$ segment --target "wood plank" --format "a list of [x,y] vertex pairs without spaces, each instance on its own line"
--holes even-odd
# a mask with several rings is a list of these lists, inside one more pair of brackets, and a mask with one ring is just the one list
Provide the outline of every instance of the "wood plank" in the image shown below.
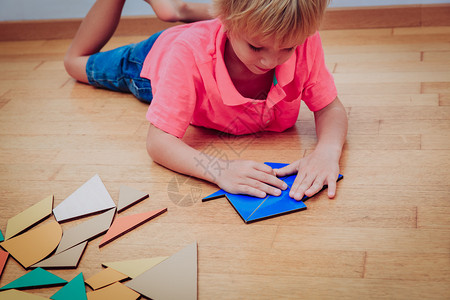
[[379,120],[398,120],[396,121],[405,120],[450,120],[450,107],[440,106],[425,106],[399,107],[401,106],[391,107],[387,110],[385,106],[378,106],[374,107],[352,107],[349,117],[352,121],[367,121],[370,115],[370,119]]
[[431,206],[423,205],[418,208],[417,224],[418,228],[425,228],[446,229],[450,229],[450,218],[447,217],[450,215],[450,207],[445,207]]
[[386,252],[370,251],[367,253],[364,277],[367,278],[396,280],[397,279],[419,281],[425,282],[430,281],[446,282],[450,281],[450,258],[448,255],[440,253],[406,253]]
[[440,105],[439,94],[430,94],[390,94],[376,95],[372,94],[362,95],[357,95],[347,94],[339,95],[339,98],[344,105],[352,108],[352,110],[358,107],[382,107],[386,109],[388,107],[396,107],[423,106],[432,107]]
[[[441,299],[450,293],[450,289],[447,284],[440,282],[423,282],[403,280],[363,279],[328,278],[319,277],[289,276],[276,277],[260,275],[234,275],[219,273],[208,273],[204,274],[200,274],[199,280],[200,290],[199,297],[209,299],[232,299],[239,298],[243,295],[247,295],[248,298],[273,298],[296,299],[302,298],[309,299],[334,299],[338,298],[357,299],[369,299],[373,298],[378,299]],[[231,284],[234,289],[229,289]],[[271,283],[269,286],[267,282]]]
[[439,133],[438,135],[449,135],[446,133],[450,132],[450,120],[421,120],[417,121],[411,120],[385,120],[381,121],[380,126],[380,134],[385,134],[389,132],[391,134],[416,134],[431,135],[435,135]]
[[[206,273],[227,273],[235,275],[245,275],[250,276],[255,274],[267,276],[281,277],[286,276],[303,276],[326,277],[349,278],[362,278],[365,252],[329,251],[302,251],[301,255],[297,252],[284,249],[257,250],[251,253],[244,252],[238,249],[232,252],[228,249],[221,249],[205,247],[198,254],[203,258],[199,262],[199,269]],[[262,258],[268,263],[260,263]],[[335,266],[332,268],[328,267],[331,265]]]
[[328,9],[325,15],[321,28],[345,29],[350,28],[369,28],[392,27],[398,27],[421,26],[421,7],[417,5],[410,5],[405,7],[400,6],[384,7],[364,7],[347,9],[349,8],[338,8]]
[[[357,228],[335,227],[316,227],[310,226],[301,231],[296,230],[296,226],[279,226],[273,245],[274,249],[294,249],[299,251],[319,249],[326,250],[338,250],[345,251],[350,249],[360,251],[388,251],[395,252],[402,248],[401,253],[439,253],[444,254],[448,253],[450,246],[450,230],[441,230],[437,231],[428,229],[390,228]],[[315,236],[322,236],[320,240],[316,239]]]

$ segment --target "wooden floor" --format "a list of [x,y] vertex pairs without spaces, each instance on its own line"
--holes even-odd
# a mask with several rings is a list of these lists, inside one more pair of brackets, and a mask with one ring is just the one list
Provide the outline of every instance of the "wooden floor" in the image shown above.
[[[123,215],[168,207],[168,212],[100,249],[98,238],[90,242],[77,269],[51,271],[69,281],[81,271],[86,278],[101,270],[101,262],[157,256],[169,256],[196,240],[198,244],[198,295],[203,299],[450,299],[450,27],[323,31],[322,36],[328,65],[334,74],[340,96],[349,114],[349,134],[341,162],[341,172],[346,178],[338,184],[337,199],[329,200],[324,193],[306,202],[308,210],[246,225],[224,198],[202,204],[200,199],[216,190],[212,184],[178,175],[152,162],[146,153],[145,140],[148,125],[145,116],[147,107],[129,95],[100,90],[75,82],[64,71],[62,58],[70,40],[43,40],[0,43],[0,227],[4,234],[8,219],[50,194],[55,196],[55,206],[95,174],[99,174],[113,199],[117,202],[120,185],[124,184],[149,193],[150,198],[127,210]],[[296,127],[281,134],[261,134],[237,138],[224,138],[212,130],[189,128],[185,141],[197,148],[230,159],[241,158],[261,161],[290,162],[313,150],[316,141],[312,116],[304,106]],[[27,272],[10,256],[0,282],[2,286]],[[140,36],[114,38],[107,48],[141,40]],[[28,290],[32,293],[50,297],[58,288]],[[62,224],[63,229],[70,228],[84,219]]]

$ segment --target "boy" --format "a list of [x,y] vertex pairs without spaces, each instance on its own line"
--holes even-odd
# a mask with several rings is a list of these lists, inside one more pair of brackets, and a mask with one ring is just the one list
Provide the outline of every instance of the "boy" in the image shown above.
[[[335,196],[340,157],[347,131],[347,119],[345,109],[339,100],[332,76],[325,67],[321,42],[317,30],[329,0],[215,0],[216,19],[175,27],[154,35],[147,40],[137,44],[102,53],[98,53],[114,31],[114,24],[120,17],[123,0],[98,0],[85,19],[66,56],[65,65],[69,74],[78,80],[100,87],[131,92],[142,101],[151,102],[147,114],[150,124],[147,140],[147,151],[154,161],[175,171],[213,182],[226,191],[263,197],[267,194],[278,195],[288,186],[276,177],[298,173],[289,195],[299,201],[304,195],[313,196],[327,183],[329,198]],[[302,99],[314,113],[318,142],[315,150],[309,155],[275,171],[265,164],[252,161],[226,161],[227,168],[206,172],[198,163],[198,157],[206,155],[185,144],[181,139],[189,124],[211,128],[233,134],[248,134],[263,130],[281,132],[295,124]],[[238,115],[240,122],[230,126]],[[95,19],[100,24],[94,25]]]

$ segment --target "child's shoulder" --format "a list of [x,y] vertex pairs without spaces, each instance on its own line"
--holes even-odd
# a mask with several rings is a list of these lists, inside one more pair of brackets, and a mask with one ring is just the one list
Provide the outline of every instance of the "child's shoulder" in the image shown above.
[[207,57],[209,58],[216,50],[216,43],[222,32],[222,25],[220,21],[216,19],[203,21],[175,26],[168,29],[163,32],[155,45],[155,49],[160,49],[165,53],[169,48],[176,52],[182,51],[191,53],[198,59],[203,60]]
[[221,31],[222,26],[221,22],[217,19],[213,19],[211,20],[201,21],[185,24],[175,26],[168,29],[164,31],[164,36],[170,36],[174,38],[181,39],[185,39],[189,40],[197,38],[211,38],[211,34],[212,35],[216,34],[220,29]]

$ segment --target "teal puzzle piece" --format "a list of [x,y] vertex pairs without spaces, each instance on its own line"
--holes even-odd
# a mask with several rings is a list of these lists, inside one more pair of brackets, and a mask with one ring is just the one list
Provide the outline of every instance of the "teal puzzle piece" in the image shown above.
[[73,279],[54,294],[50,297],[50,299],[57,300],[87,300],[87,298],[86,291],[82,272]]
[[29,288],[40,287],[45,287],[59,285],[67,283],[67,281],[41,268],[36,268],[8,284],[0,288],[0,290],[15,289]]

